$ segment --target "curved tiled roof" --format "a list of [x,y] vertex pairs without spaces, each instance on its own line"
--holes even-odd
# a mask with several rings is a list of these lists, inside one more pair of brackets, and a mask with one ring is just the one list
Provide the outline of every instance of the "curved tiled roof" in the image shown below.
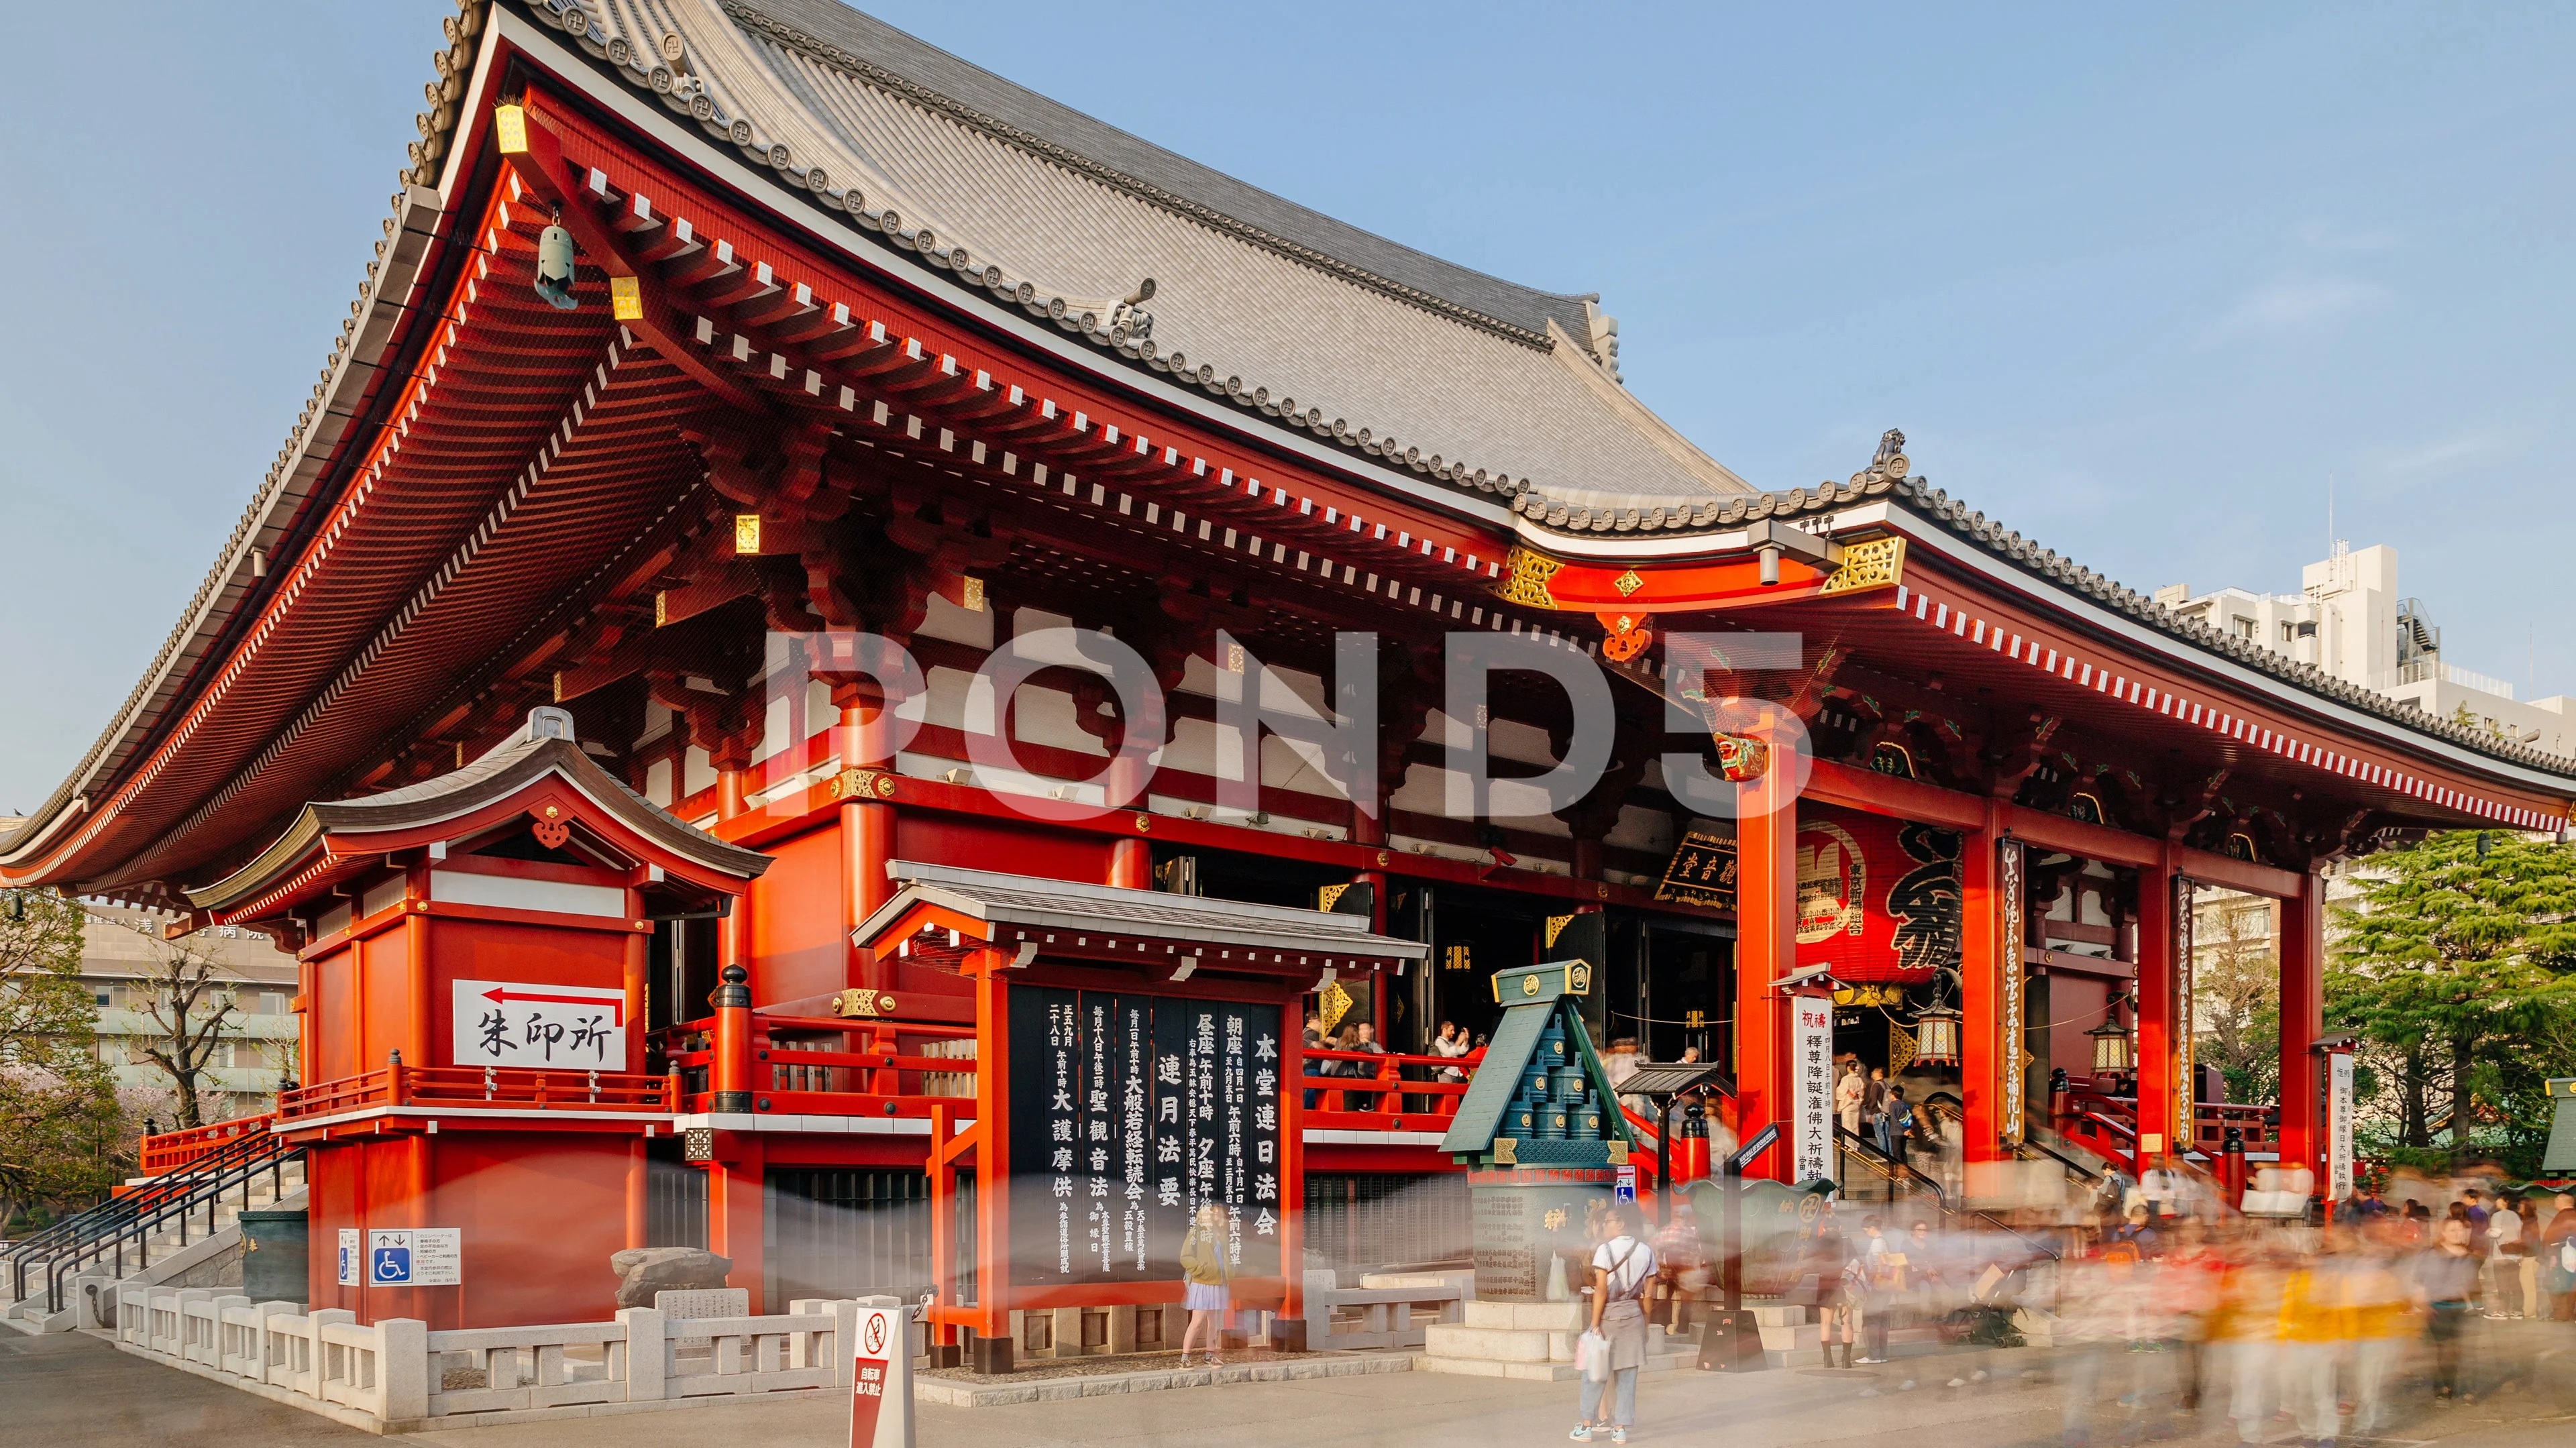
[[[1534,486],[1599,507],[1670,493],[1726,497],[1752,489],[1624,392],[1615,375],[1615,327],[1583,298],[1523,288],[1391,243],[1215,172],[1022,89],[830,0],[528,0],[529,12],[555,25],[619,78],[775,173],[793,195],[984,298],[1047,319],[1133,365],[1164,373],[1268,418],[1467,491],[1514,499]],[[1149,306],[1122,305],[1146,278],[1157,282]]]
[[2318,697],[2501,760],[2563,775],[2576,775],[2576,759],[2562,758],[2422,711],[2164,607],[2151,598],[2087,568],[1971,509],[1920,477],[1906,475],[1904,458],[1887,467],[1872,467],[1843,482],[1714,502],[1673,499],[1662,505],[1583,519],[1535,493],[1521,500],[1521,509],[1540,529],[1566,536],[1581,532],[1658,530],[1674,535],[1676,556],[1687,551],[1687,539],[1742,527],[1764,519],[1820,519],[1852,505],[1884,501],[1939,527],[2016,569],[2175,639]]
[[459,817],[520,793],[550,774],[562,776],[612,818],[645,839],[711,872],[745,880],[757,878],[773,863],[768,855],[723,841],[675,818],[589,758],[572,737],[569,717],[554,709],[539,709],[522,729],[465,766],[432,779],[357,800],[308,802],[288,829],[252,860],[208,886],[185,891],[190,903],[200,909],[229,907],[276,882],[331,834],[397,830]]

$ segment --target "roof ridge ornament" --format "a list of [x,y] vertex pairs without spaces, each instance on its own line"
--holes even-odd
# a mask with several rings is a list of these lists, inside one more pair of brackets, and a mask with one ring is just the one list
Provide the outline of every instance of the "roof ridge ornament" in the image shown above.
[[578,742],[575,720],[570,712],[557,706],[539,706],[531,709],[524,724],[518,734],[519,739],[531,742],[546,739],[559,739],[569,742]]

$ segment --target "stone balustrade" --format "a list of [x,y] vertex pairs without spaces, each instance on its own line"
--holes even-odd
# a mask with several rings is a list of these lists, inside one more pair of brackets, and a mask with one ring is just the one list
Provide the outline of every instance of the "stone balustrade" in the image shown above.
[[300,1311],[288,1302],[255,1303],[240,1294],[122,1284],[112,1340],[125,1351],[373,1431],[545,1419],[718,1401],[764,1393],[847,1389],[858,1302],[799,1298],[784,1315],[689,1319],[685,1347],[657,1308],[625,1308],[613,1322],[434,1331],[418,1320],[396,1318],[362,1326],[345,1310]]

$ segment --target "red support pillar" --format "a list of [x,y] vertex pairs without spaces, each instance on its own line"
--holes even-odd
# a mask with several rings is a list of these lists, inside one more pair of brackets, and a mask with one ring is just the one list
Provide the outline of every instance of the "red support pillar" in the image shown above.
[[2178,973],[2189,964],[2177,961],[2174,852],[2170,843],[2161,850],[2158,864],[2140,869],[2137,906],[2137,1128],[2141,1170],[2162,1151],[2180,1149],[2175,1139],[2180,1092],[2176,1010]]
[[[853,930],[894,894],[885,868],[895,855],[896,808],[871,786],[864,796],[855,788],[845,794],[839,811],[845,890],[845,932]],[[834,691],[842,712],[840,759],[845,770],[889,771],[893,768],[892,723],[894,703],[872,686]],[[848,985],[882,990],[892,986],[893,967],[853,948],[845,978]]]
[[1990,799],[1986,807],[1986,828],[1965,834],[1961,848],[1961,1006],[1964,1162],[1977,1163],[2002,1159],[2006,1132],[2005,1084],[2008,1072],[2018,1076],[2018,1031],[2009,1029],[2003,1017],[2009,1001],[2018,1002],[2018,991],[2007,989],[2006,972],[2019,982],[2018,938],[2009,942],[2011,959],[2007,960],[2005,909],[1998,886],[1999,803]]
[[624,1195],[624,1245],[631,1250],[647,1246],[648,1226],[648,1172],[647,1137],[639,1135],[631,1140]]
[[974,1169],[977,1175],[975,1260],[976,1330],[980,1336],[1009,1339],[1012,1298],[1010,1237],[1011,1225],[1009,1138],[1006,1120],[1010,1089],[1008,987],[1003,973],[1005,957],[1000,951],[983,950],[970,957],[970,973],[976,981],[978,1058],[976,1075],[977,1113]]
[[[1734,1039],[1738,1090],[1735,1128],[1740,1142],[1774,1121],[1787,1131],[1792,1099],[1791,1009],[1786,996],[1772,985],[1796,967],[1796,801],[1790,790],[1789,769],[1775,757],[1775,766],[1741,788],[1738,822],[1738,926]],[[1790,1170],[1791,1152],[1778,1149],[1764,1154],[1748,1174],[1781,1179]]]
[[[1114,887],[1137,889],[1153,888],[1151,845],[1140,833],[1113,840],[1108,883]],[[1145,812],[1144,774],[1148,766],[1144,760],[1121,753],[1109,765],[1106,795],[1112,807],[1134,809],[1137,822],[1150,821],[1150,815]]]
[[752,1063],[754,1022],[745,969],[730,963],[720,973],[721,984],[711,996],[715,1010],[714,1053],[710,1068],[710,1110],[719,1113],[746,1113],[753,1110],[754,1078]]
[[2280,1027],[2279,1050],[2280,1165],[2306,1165],[2324,1184],[2326,1139],[2322,1105],[2322,1059],[2313,1046],[2324,1034],[2322,1007],[2324,877],[2313,870],[2305,874],[2299,895],[2279,902]]
[[765,1152],[759,1133],[745,1132],[729,1134],[728,1159],[707,1166],[709,1249],[732,1262],[726,1284],[747,1289],[752,1314],[765,1314],[764,1207]]
[[[621,1069],[630,1072],[642,1072],[646,1064],[649,993],[649,963],[650,935],[639,928],[626,938],[622,970],[622,982],[625,998],[627,1052]],[[628,890],[627,903],[636,923],[643,924],[644,905],[639,891]],[[675,1010],[674,1019],[685,1018]]]
[[434,1058],[431,1041],[433,1019],[428,917],[417,909],[404,920],[408,1020],[403,1031],[407,1063],[424,1067],[439,1064]]
[[[1369,983],[1369,1016],[1379,1043],[1391,1052],[1402,1049],[1390,1034],[1391,981],[1383,970],[1372,972]],[[1355,882],[1371,891],[1371,930],[1384,935],[1388,927],[1390,877],[1385,870],[1366,870],[1355,876]],[[1354,804],[1350,816],[1350,842],[1368,846],[1383,846],[1386,838],[1382,815],[1374,815]],[[1381,784],[1378,797],[1382,803],[1386,792]],[[1431,969],[1431,962],[1426,959],[1421,967]]]
[[[720,821],[735,819],[746,811],[746,787],[749,745],[722,740],[710,754],[717,773],[718,817]],[[718,921],[718,952],[720,965],[747,964],[751,954],[748,924],[749,895],[736,899],[731,911]]]

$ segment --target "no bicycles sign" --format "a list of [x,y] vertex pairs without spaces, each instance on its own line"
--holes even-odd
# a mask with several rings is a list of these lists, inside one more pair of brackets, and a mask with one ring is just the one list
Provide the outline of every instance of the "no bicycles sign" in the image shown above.
[[913,1448],[911,1386],[911,1356],[904,1309],[860,1306],[855,1320],[849,1448]]

